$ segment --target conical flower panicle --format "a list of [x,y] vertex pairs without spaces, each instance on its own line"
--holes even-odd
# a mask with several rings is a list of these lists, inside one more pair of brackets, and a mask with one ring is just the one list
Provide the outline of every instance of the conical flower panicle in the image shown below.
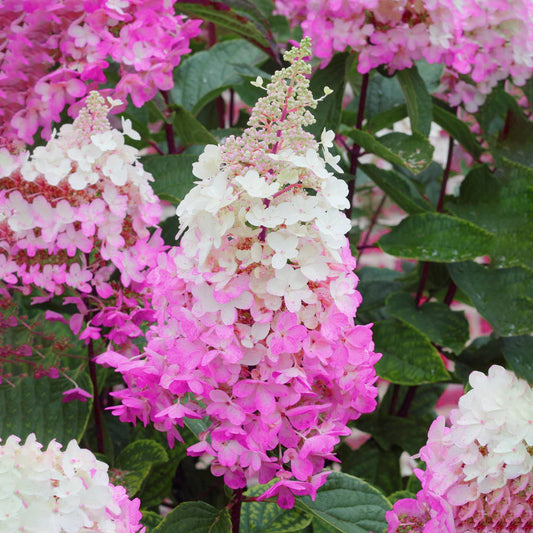
[[172,440],[180,437],[175,425],[183,425],[185,418],[209,417],[211,426],[189,450],[192,455],[207,453],[214,457],[211,470],[233,488],[277,479],[264,497],[278,493],[280,506],[292,507],[295,494],[314,494],[328,475],[322,472],[326,460],[335,460],[333,450],[341,435],[350,433],[346,423],[375,408],[376,376],[373,366],[380,356],[374,353],[370,326],[354,326],[353,318],[361,298],[355,288],[354,262],[345,235],[351,224],[340,210],[348,206],[346,183],[333,176],[318,151],[319,145],[335,169],[336,161],[329,153],[333,133],[325,131],[319,144],[303,128],[314,120],[307,108],[317,106],[308,88],[310,41],[285,54],[291,65],[275,74],[266,88],[268,94],[257,103],[243,137],[231,137],[221,146],[207,146],[192,170],[199,181],[177,208],[183,234],[180,244],[161,257],[158,266],[150,275],[157,321],[150,331],[144,357],[131,362],[110,351],[99,359],[120,370],[130,387],[115,394],[124,403],[113,408],[123,421],[150,420]]

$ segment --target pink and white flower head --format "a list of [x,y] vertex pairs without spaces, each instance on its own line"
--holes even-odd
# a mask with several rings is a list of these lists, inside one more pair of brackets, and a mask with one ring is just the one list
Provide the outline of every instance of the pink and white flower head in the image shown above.
[[[73,124],[66,124],[45,146],[37,147],[29,157],[13,159],[9,174],[0,176],[0,279],[7,284],[30,292],[37,287],[46,297],[68,293],[80,296],[92,295],[92,302],[115,298],[114,313],[120,312],[122,307],[132,308],[133,299],[126,297],[129,291],[133,297],[144,292],[146,271],[156,264],[157,255],[164,247],[158,230],[151,236],[148,228],[157,225],[160,217],[160,205],[150,186],[151,177],[138,161],[138,150],[125,143],[124,133],[110,127],[107,116],[110,106],[97,92],[92,92]],[[120,335],[121,323],[108,323],[92,308],[95,325],[114,326],[113,335]],[[120,284],[110,278],[117,268],[120,273]],[[136,136],[128,123],[124,122],[125,133]],[[87,314],[80,299],[77,306],[83,316]],[[78,334],[81,322],[71,325]]]
[[[230,137],[222,146],[207,146],[192,170],[199,181],[179,205],[181,244],[159,258],[159,266],[150,273],[157,324],[150,329],[144,358],[129,360],[109,351],[98,359],[120,371],[129,387],[115,394],[123,403],[112,409],[124,421],[152,421],[159,430],[166,431],[170,442],[180,438],[176,425],[183,426],[185,418],[209,417],[210,427],[188,451],[193,455],[213,455],[212,472],[233,488],[276,480],[267,496],[280,495],[279,505],[292,506],[292,494],[313,494],[325,482],[324,463],[335,458],[333,451],[341,436],[351,434],[346,423],[376,408],[375,364],[381,355],[374,353],[370,325],[354,325],[354,317],[362,296],[356,290],[355,262],[345,235],[351,224],[340,210],[348,207],[346,184],[331,174],[319,152],[320,144],[303,128],[315,121],[308,109],[317,105],[308,88],[310,41],[306,39],[284,56],[291,65],[275,74],[266,88],[267,95],[258,101],[242,137]],[[327,152],[330,135],[325,134],[322,152]]]
[[451,412],[451,426],[446,428],[443,416],[436,419],[429,431],[427,444],[420,450],[420,458],[426,462],[426,471],[415,471],[423,486],[416,499],[399,500],[388,514],[389,533],[405,531],[406,526],[416,524],[411,530],[424,533],[469,532],[525,532],[533,530],[533,390],[527,382],[500,366],[493,365],[487,375],[476,371],[470,375],[471,390],[460,399],[458,409]]
[[50,442],[46,450],[42,451],[42,445],[36,441],[35,434],[30,434],[23,445],[18,437],[11,435],[4,444],[0,444],[0,530],[7,532],[38,533],[45,531],[49,533],[145,533],[139,522],[141,516],[138,499],[130,500],[123,487],[110,484],[106,464],[96,459],[91,451],[80,448],[75,440],[70,441],[66,449],[61,452],[61,445],[54,440]]

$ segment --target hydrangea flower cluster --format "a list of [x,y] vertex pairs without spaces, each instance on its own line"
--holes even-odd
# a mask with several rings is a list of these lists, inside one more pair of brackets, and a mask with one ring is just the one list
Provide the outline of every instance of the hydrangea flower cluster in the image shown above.
[[124,488],[110,484],[106,464],[97,460],[91,451],[80,448],[75,440],[70,441],[66,449],[61,452],[61,445],[54,440],[50,442],[46,450],[42,452],[42,445],[36,441],[35,434],[30,434],[23,445],[18,437],[11,435],[0,447],[0,528],[4,532],[40,533],[44,531],[48,533],[145,533],[139,522],[142,516],[139,510],[140,500],[130,500]]
[[[19,158],[13,172],[0,179],[0,277],[8,286],[21,287],[28,293],[35,288],[41,289],[44,294],[40,301],[63,294],[67,288],[74,289],[64,301],[78,305],[79,313],[71,317],[70,326],[77,335],[88,313],[87,306],[113,298],[113,307],[104,306],[105,312],[93,316],[92,327],[84,330],[81,338],[98,338],[100,326],[114,326],[110,333],[112,339],[121,342],[126,337],[140,335],[138,324],[148,313],[142,304],[130,321],[122,308],[136,309],[139,305],[136,297],[144,292],[146,270],[155,264],[157,255],[164,248],[159,229],[151,236],[147,228],[159,222],[161,207],[149,184],[152,178],[137,160],[137,150],[125,144],[125,134],[138,139],[138,133],[131,129],[131,122],[123,120],[123,133],[111,128],[107,116],[110,107],[97,92],[92,92],[87,99],[87,103],[72,125],[63,125],[59,133],[44,146],[38,147],[24,162]],[[120,284],[110,278],[117,268],[120,273]],[[48,318],[63,319],[50,311]]]
[[420,450],[420,458],[426,462],[426,471],[414,470],[420,480],[423,487],[415,499],[403,499],[396,502],[392,511],[388,512],[389,533],[408,531],[423,533],[524,532],[533,531],[533,390],[525,380],[517,378],[513,373],[495,364],[489,370],[488,375],[475,371],[470,376],[471,390],[460,399],[458,409],[451,412],[451,426],[447,428],[443,417],[437,418],[429,430],[427,444]]
[[450,49],[458,31],[455,14],[456,9],[453,0],[422,0],[418,1],[406,0],[373,0],[362,2],[358,0],[327,0],[295,1],[275,0],[277,12],[286,16],[294,23],[301,23],[304,33],[313,39],[315,55],[323,59],[323,63],[328,63],[336,51],[344,51],[348,46],[358,52],[358,72],[367,73],[373,68],[384,65],[392,72],[411,67],[415,61],[423,58],[432,63],[452,59]]
[[158,89],[169,90],[173,85],[172,72],[182,56],[189,52],[189,40],[199,34],[201,21],[192,21],[174,13],[174,0],[61,0],[45,3],[40,0],[4,0],[0,7],[0,139],[20,144],[21,141],[31,144],[38,127],[43,126],[43,137],[49,138],[52,122],[60,122],[60,114],[63,109],[106,81],[109,58],[118,65],[119,82],[111,93],[115,98],[125,99],[129,95],[136,106],[140,106],[153,97]]
[[315,52],[325,65],[336,51],[344,51],[348,46],[358,53],[358,71],[365,74],[375,67],[384,66],[391,72],[411,67],[416,60],[424,59],[431,63],[444,63],[447,67],[443,81],[442,93],[453,106],[464,104],[467,111],[474,112],[500,80],[511,78],[515,84],[522,85],[533,76],[533,43],[523,37],[533,32],[533,5],[526,0],[468,0],[373,0],[362,2],[358,0],[299,0],[293,1],[275,0],[277,12],[286,16],[295,24],[301,24],[304,34],[311,36],[315,44]]
[[[375,409],[377,392],[374,365],[381,355],[374,353],[370,325],[354,325],[354,317],[362,296],[356,291],[355,262],[345,235],[351,224],[340,210],[348,207],[347,185],[327,170],[317,142],[303,128],[315,121],[308,109],[317,103],[308,89],[310,66],[304,60],[310,53],[310,40],[306,39],[284,56],[292,65],[276,73],[266,88],[268,95],[257,102],[242,138],[229,137],[222,146],[207,146],[192,170],[199,181],[178,207],[183,236],[179,246],[160,256],[158,267],[150,273],[157,324],[150,329],[144,357],[129,359],[109,351],[98,358],[98,362],[110,364],[122,373],[128,387],[114,395],[123,402],[111,409],[124,421],[154,421],[155,427],[168,433],[169,442],[180,438],[176,425],[184,425],[184,419],[208,417],[211,426],[189,450],[190,455],[212,455],[211,471],[233,488],[276,480],[262,498],[278,495],[279,506],[292,507],[295,494],[315,494],[328,475],[323,471],[325,460],[336,460],[332,450],[342,436],[350,433],[347,422]],[[337,161],[329,152],[333,134],[324,131],[321,142],[324,158],[336,169]]]
[[452,106],[463,105],[468,112],[475,112],[484,101],[486,97],[501,80],[511,79],[516,86],[523,86],[533,75],[533,42],[523,36],[533,33],[533,4],[527,0],[465,1],[456,1],[462,33],[455,46],[452,63],[446,62],[447,68],[443,77],[440,91]]

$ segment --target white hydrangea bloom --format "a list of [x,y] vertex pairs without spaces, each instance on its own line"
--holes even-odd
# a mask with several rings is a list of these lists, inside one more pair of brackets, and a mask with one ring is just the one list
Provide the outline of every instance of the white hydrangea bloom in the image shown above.
[[81,449],[74,440],[70,442],[65,451],[61,452],[61,445],[52,440],[44,452],[33,433],[27,437],[24,444],[14,435],[10,436],[4,444],[0,445],[0,531],[5,532],[44,533],[67,533],[98,532],[113,533],[117,531],[113,517],[121,514],[121,509],[115,500],[113,486],[109,484],[108,469],[106,464],[98,460],[89,450]]

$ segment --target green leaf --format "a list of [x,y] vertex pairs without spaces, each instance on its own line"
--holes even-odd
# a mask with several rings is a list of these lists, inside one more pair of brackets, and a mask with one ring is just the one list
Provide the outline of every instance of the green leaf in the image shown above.
[[407,107],[404,103],[381,112],[373,116],[367,122],[364,129],[370,133],[375,133],[386,128],[391,128],[395,123],[404,119],[407,115]]
[[[218,25],[231,31],[231,32],[246,38],[266,48],[270,48],[271,44],[268,39],[258,27],[257,17],[253,17],[254,20],[243,20],[243,17],[236,10],[228,9],[224,6],[219,9],[212,5],[204,5],[196,3],[176,2],[175,7],[176,11],[187,15],[192,18],[198,18]],[[250,19],[250,12],[248,11],[246,18]]]
[[[65,378],[54,379],[26,377],[19,380],[15,388],[5,384],[0,385],[0,437],[4,442],[10,434],[15,434],[23,440],[31,433],[35,433],[37,440],[45,446],[54,438],[65,447],[71,439],[81,440],[88,422],[92,406],[92,400],[81,402],[76,400],[66,403],[62,402],[62,392],[72,388],[72,383]],[[82,374],[76,378],[78,385],[89,392],[93,392],[92,385],[86,374]]]
[[186,445],[179,444],[169,451],[170,461],[163,463],[159,463],[152,465],[148,476],[145,480],[138,495],[144,507],[154,507],[159,505],[172,491],[173,483],[176,470],[181,461],[186,457]]
[[392,316],[406,322],[428,337],[431,341],[438,345],[449,348],[458,354],[469,339],[469,324],[463,311],[453,311],[446,305],[439,302],[429,302],[417,307],[414,299],[411,295],[404,292],[399,292],[387,297],[387,312]]
[[376,72],[370,79],[368,87],[365,109],[365,118],[369,119],[396,106],[405,105],[405,100],[400,87],[397,77],[386,77]]
[[335,54],[330,63],[323,69],[318,69],[312,77],[310,83],[310,88],[315,98],[319,98],[324,95],[324,87],[328,86],[334,92],[318,103],[317,108],[313,112],[316,122],[307,128],[315,137],[319,138],[324,128],[336,131],[340,123],[346,80],[346,69],[351,57],[349,53]]
[[182,503],[172,511],[166,515],[162,522],[152,531],[155,533],[231,533],[232,527],[230,516],[226,508],[220,510],[202,501],[186,502]]
[[360,478],[387,493],[397,490],[402,486],[399,464],[399,459],[400,451],[385,449],[378,444],[375,439],[370,439],[355,451],[345,444],[340,447],[337,453],[338,457],[342,461],[341,468],[343,472]]
[[533,337],[526,335],[502,338],[502,350],[507,362],[516,375],[526,380],[533,385]]
[[123,474],[124,484],[127,489],[130,496],[137,494],[148,475],[153,465],[168,461],[168,457],[164,448],[158,443],[152,440],[146,439],[141,439],[131,443],[123,449],[117,458],[116,467],[124,472]]
[[[241,509],[240,529],[240,533],[279,533],[300,532],[311,523],[311,515],[297,508],[289,509],[281,509],[276,503],[260,502],[243,502]],[[265,486],[259,486],[251,487],[245,494],[248,497],[256,497],[262,494],[265,490]]]
[[383,251],[399,257],[426,261],[441,262],[457,262],[478,257],[489,253],[494,240],[493,234],[465,220],[440,213],[425,213],[412,215],[404,219],[399,225],[392,228],[390,232],[379,239],[378,244]]
[[505,366],[505,362],[502,350],[502,345],[501,338],[496,338],[492,336],[476,337],[472,342],[455,360],[455,364],[454,373],[463,383],[467,383],[471,372],[475,370],[486,373],[490,367],[494,364]]
[[450,274],[457,286],[464,291],[478,311],[491,325],[497,335],[506,336],[516,336],[533,333],[533,270],[520,267],[497,269],[491,269],[473,262],[464,262],[447,266]]
[[319,520],[341,532],[350,533],[367,533],[371,531],[375,533],[384,533],[388,527],[385,518],[385,512],[391,509],[391,505],[381,492],[367,483],[355,477],[342,473],[332,472],[329,476],[325,485],[318,489],[316,497],[313,502],[309,496],[297,498],[298,507],[310,513],[315,517],[314,521]]
[[200,433],[207,431],[211,427],[211,423],[208,417],[200,419],[184,418],[184,424],[197,438]]
[[420,172],[426,168],[431,162],[434,149],[427,139],[419,133],[416,132],[412,135],[395,132],[377,138],[373,135],[364,131],[352,129],[353,130],[347,130],[343,128],[342,132],[351,138],[367,152],[373,153],[389,162],[406,168],[415,174]]
[[411,499],[416,499],[416,494],[411,492],[407,490],[400,490],[402,491],[397,491],[393,493],[388,496],[389,501],[393,504],[402,499],[410,498]]
[[473,156],[475,160],[479,160],[483,150],[476,137],[471,131],[468,125],[453,114],[446,110],[436,103],[433,107],[433,120],[461,145],[465,150]]
[[442,75],[444,71],[444,65],[441,63],[428,63],[424,58],[415,62],[419,73],[429,93],[432,94],[438,90],[441,84]]
[[[266,58],[266,54],[245,40],[237,39],[222,42],[215,45],[207,50],[196,53],[188,58],[175,70],[174,79],[175,84],[171,92],[173,102],[196,115],[205,104],[215,98],[225,90],[233,85],[242,83],[243,79],[238,64],[256,65]],[[177,2],[176,6],[181,8],[182,4]]]
[[422,213],[434,210],[432,206],[423,198],[414,185],[409,179],[394,171],[381,169],[374,165],[366,164],[362,164],[359,168],[376,183],[376,184],[384,193],[395,201],[397,205],[409,214]]
[[217,144],[217,139],[204,127],[202,123],[197,120],[192,113],[180,106],[173,106],[173,113],[174,117],[173,124],[176,132],[180,139],[183,146],[187,146],[195,144]]
[[155,528],[159,525],[163,518],[161,515],[155,512],[146,510],[142,510],[142,515],[141,524],[146,527],[146,533],[152,533]]
[[146,171],[151,173],[154,178],[152,185],[154,192],[162,199],[177,205],[193,187],[195,178],[192,173],[192,164],[198,160],[198,156],[186,154],[174,154],[170,155],[149,155],[140,159]]
[[387,148],[401,157],[406,168],[415,174],[420,173],[431,164],[434,152],[434,148],[425,136],[416,131],[411,136],[400,132],[393,132],[379,137],[380,142]]
[[446,205],[453,213],[478,225],[495,234],[495,239],[489,254],[495,264],[505,266],[526,266],[533,268],[533,193],[533,170],[518,164],[504,161],[505,166],[502,173],[495,175],[485,166],[476,167],[470,171],[461,185],[459,198],[448,201]]
[[449,379],[449,375],[438,352],[427,337],[408,324],[396,319],[390,319],[376,322],[373,327],[373,337],[376,352],[380,352],[384,355],[376,365],[376,370],[379,376],[394,383],[405,385],[416,385],[441,381]]
[[418,132],[427,137],[430,131],[432,119],[432,101],[425,84],[418,71],[417,66],[410,67],[412,68],[399,70],[396,74],[406,101],[408,114],[413,132]]

